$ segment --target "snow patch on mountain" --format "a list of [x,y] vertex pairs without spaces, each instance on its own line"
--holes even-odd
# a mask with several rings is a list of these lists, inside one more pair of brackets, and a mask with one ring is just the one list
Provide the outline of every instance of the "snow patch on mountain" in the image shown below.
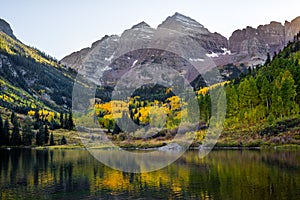
[[206,54],[207,57],[212,58],[219,57],[219,54],[217,53],[212,52],[208,54]]
[[104,67],[106,68],[101,69],[102,72],[107,71],[113,69],[111,67],[107,66]]
[[135,60],[131,66],[130,68],[133,68],[135,66],[138,61],[139,60]]
[[105,57],[105,61],[111,62],[114,57],[114,54],[112,54],[109,58]]
[[204,59],[200,58],[189,58],[189,61],[194,62],[204,62]]

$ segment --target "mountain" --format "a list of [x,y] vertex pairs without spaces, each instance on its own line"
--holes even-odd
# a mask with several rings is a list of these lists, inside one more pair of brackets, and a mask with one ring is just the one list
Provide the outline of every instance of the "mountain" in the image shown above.
[[123,32],[120,36],[114,35],[110,36],[106,36],[100,40],[92,44],[91,48],[86,48],[71,54],[62,59],[61,63],[73,68],[88,77],[96,83],[102,86],[109,86],[113,87],[120,78],[133,67],[137,67],[141,65],[147,65],[155,63],[164,64],[172,67],[184,75],[187,80],[191,82],[197,78],[200,73],[204,73],[217,66],[218,59],[214,54],[222,56],[231,53],[227,51],[228,45],[227,39],[218,33],[212,33],[202,25],[190,18],[176,12],[173,16],[169,17],[159,25],[156,29],[151,27],[144,22],[142,22]]
[[273,21],[269,24],[265,25],[261,25],[256,28],[249,27],[249,26],[244,29],[234,31],[232,35],[229,39],[229,48],[233,55],[232,59],[234,63],[243,63],[249,66],[254,65],[262,64],[266,59],[268,52],[272,55],[276,52],[282,50],[287,43],[294,40],[294,36],[300,31],[300,17],[298,17],[290,22],[286,21],[284,25],[278,22]]
[[16,39],[15,35],[14,37],[13,31],[8,23],[4,20],[0,18],[0,32],[2,32],[14,39]]
[[[189,81],[197,76],[201,73],[209,71],[213,69],[217,66],[221,75],[211,82],[217,82],[235,78],[237,73],[241,73],[251,67],[262,64],[266,61],[267,53],[272,54],[281,50],[300,30],[300,17],[288,22],[283,25],[277,22],[272,22],[266,25],[262,25],[257,28],[248,27],[244,29],[234,31],[231,37],[228,39],[217,33],[212,33],[206,28],[195,20],[183,15],[179,13],[175,13],[174,15],[167,18],[156,28],[152,28],[144,22],[142,22],[123,32],[120,36],[114,35],[110,36],[106,36],[100,40],[93,43],[91,47],[85,48],[80,51],[72,53],[61,60],[61,63],[74,69],[82,73],[91,78],[94,82],[103,86],[114,86],[117,80],[133,66],[144,64],[147,59],[149,64],[149,58],[150,54],[156,55],[156,52],[147,51],[148,58],[139,56],[145,54],[140,50],[144,48],[150,48],[170,51],[185,59],[185,61],[176,62],[173,67],[180,72],[185,71],[186,77]],[[115,61],[126,54],[130,59],[121,61]],[[196,69],[190,70],[182,69],[182,66],[191,66]],[[166,60],[171,59],[167,55]],[[134,54],[129,52],[134,50]],[[118,62],[118,66],[114,65]]]
[[76,74],[73,70],[63,67],[57,60],[34,48],[24,44],[15,37],[8,23],[1,19],[0,20],[0,88],[0,106],[26,114],[30,109],[43,108],[41,107],[59,111],[63,110],[71,106],[71,96],[74,80]]

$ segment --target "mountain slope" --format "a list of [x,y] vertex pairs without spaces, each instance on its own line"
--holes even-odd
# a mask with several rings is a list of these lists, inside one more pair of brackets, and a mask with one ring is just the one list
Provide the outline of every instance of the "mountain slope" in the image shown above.
[[[236,66],[243,67],[242,71],[248,68],[263,64],[266,60],[268,52],[272,55],[282,49],[289,41],[293,40],[294,35],[300,31],[300,17],[288,22],[283,25],[278,22],[272,22],[269,24],[260,26],[256,29],[251,27],[241,30],[236,30],[228,40],[218,33],[212,33],[201,24],[195,20],[183,15],[179,13],[175,13],[174,15],[169,17],[160,24],[156,29],[152,28],[144,22],[142,22],[125,31],[121,36],[107,36],[96,42],[89,48],[85,48],[80,51],[70,54],[61,60],[62,63],[76,70],[81,70],[87,67],[90,74],[96,73],[95,67],[89,67],[87,63],[91,58],[91,54],[98,59],[98,63],[94,59],[93,63],[101,65],[99,67],[106,71],[104,74],[98,74],[98,79],[106,79],[110,82],[114,82],[109,77],[105,77],[105,73],[109,73],[114,74],[113,70],[105,67],[112,61],[108,58],[116,59],[119,54],[115,52],[126,46],[133,50],[137,47],[144,47],[155,46],[159,43],[165,47],[174,40],[184,55],[187,55],[187,59],[198,60],[209,57],[213,61],[215,66],[225,66],[230,65],[236,69]],[[200,48],[205,51],[200,54],[197,52]],[[95,82],[101,82],[93,77]],[[192,58],[197,54],[198,58]],[[112,78],[119,78],[118,76]]]
[[219,34],[210,32],[203,26],[194,20],[176,12],[173,16],[169,17],[155,29],[144,22],[142,22],[125,31],[119,36],[115,35],[107,36],[96,42],[90,48],[86,48],[80,51],[67,56],[60,62],[79,71],[99,85],[106,87],[107,86],[113,87],[120,78],[131,69],[143,65],[148,65],[157,63],[162,64],[164,63],[182,73],[183,73],[186,79],[191,82],[197,78],[199,74],[212,69],[218,65],[216,63],[219,58],[214,59],[213,53],[217,52],[221,57],[229,53],[227,50],[227,39]]
[[[5,95],[9,97],[16,95],[17,96],[14,100],[7,98],[10,101],[2,101],[1,105],[15,110],[18,104],[23,105],[22,98],[27,102],[26,106],[34,108],[44,106],[59,111],[71,106],[71,97],[74,80],[76,73],[73,71],[63,67],[53,58],[45,54],[34,48],[25,45],[14,37],[8,35],[0,28],[0,78],[2,82],[1,89],[1,96]],[[7,31],[5,32],[12,33],[12,31]],[[21,101],[17,103],[16,99]]]
[[2,32],[14,39],[16,39],[15,34],[14,36],[13,31],[8,23],[4,20],[0,18],[0,32]]

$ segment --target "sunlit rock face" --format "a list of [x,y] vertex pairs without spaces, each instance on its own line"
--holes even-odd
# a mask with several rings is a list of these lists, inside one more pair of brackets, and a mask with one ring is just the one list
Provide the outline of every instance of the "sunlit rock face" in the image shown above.
[[[183,15],[178,12],[173,15],[166,18],[157,28],[152,28],[145,21],[135,25],[131,28],[126,30],[120,35],[105,36],[100,40],[93,43],[91,47],[85,48],[80,51],[72,53],[61,60],[61,63],[73,68],[96,83],[103,86],[114,86],[121,76],[133,68],[144,64],[148,64],[160,62],[171,66],[182,74],[190,81],[200,74],[211,70],[218,66],[224,75],[217,76],[213,82],[223,81],[225,77],[232,78],[230,74],[235,74],[241,72],[249,67],[263,64],[267,57],[267,53],[273,54],[281,50],[300,30],[300,17],[288,22],[283,25],[278,22],[272,22],[266,25],[261,25],[256,28],[248,27],[244,29],[234,31],[231,37],[228,39],[217,33],[213,33],[195,20]],[[226,70],[222,70],[221,66],[225,66]],[[168,52],[162,53],[165,49]]]
[[232,35],[229,39],[229,48],[233,54],[233,61],[236,63],[243,63],[249,66],[254,65],[262,64],[266,59],[268,52],[272,55],[276,52],[280,51],[288,42],[293,40],[295,35],[300,31],[300,17],[299,17],[289,22],[286,21],[284,25],[278,22],[272,22],[266,25],[261,25],[256,28],[248,27],[244,29],[234,31]]

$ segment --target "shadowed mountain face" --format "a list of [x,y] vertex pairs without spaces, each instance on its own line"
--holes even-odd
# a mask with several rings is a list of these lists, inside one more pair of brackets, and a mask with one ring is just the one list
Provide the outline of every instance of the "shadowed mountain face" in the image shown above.
[[[174,52],[192,64],[200,73],[205,72],[219,66],[231,66],[243,64],[244,68],[261,64],[265,62],[268,53],[272,54],[282,49],[300,30],[300,17],[283,25],[281,23],[275,22],[255,28],[247,27],[246,29],[234,31],[229,40],[217,33],[212,33],[202,25],[193,19],[178,13],[176,13],[162,22],[156,29],[151,27],[144,22],[142,22],[125,31],[119,36],[115,35],[107,36],[96,42],[89,48],[85,48],[80,51],[72,53],[61,60],[62,63],[88,76],[95,82],[104,86],[114,86],[116,81],[133,66],[147,62],[149,62],[149,58],[141,58],[139,49],[148,48],[164,50]],[[110,66],[114,60],[130,52],[135,52],[135,55],[127,56],[131,58],[122,63],[118,62],[122,69],[122,73],[115,67]],[[231,71],[221,70],[224,72],[223,77],[230,77]],[[174,63],[174,68],[177,69],[181,68],[180,63]],[[234,71],[238,70],[242,71],[245,69],[238,69],[234,66]],[[222,78],[218,78],[214,81],[222,81]],[[191,74],[192,71],[187,70],[187,74]],[[102,73],[95,73],[100,70]],[[210,60],[208,65],[206,60]],[[152,52],[147,51],[149,55]],[[157,53],[153,52],[154,56]]]
[[13,31],[8,23],[2,19],[0,19],[0,31],[1,31],[7,35],[14,39],[16,39],[16,38],[13,33]]

